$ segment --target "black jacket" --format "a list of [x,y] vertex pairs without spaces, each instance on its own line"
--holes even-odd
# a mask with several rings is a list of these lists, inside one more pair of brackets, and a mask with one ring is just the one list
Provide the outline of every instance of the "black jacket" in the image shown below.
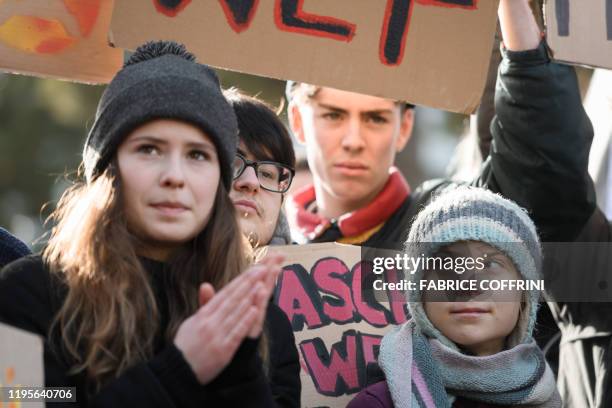
[[[595,210],[573,242],[556,244],[545,247],[547,257],[545,271],[550,274],[557,274],[561,278],[559,285],[548,291],[548,303],[562,332],[559,355],[559,369],[558,380],[559,390],[567,407],[612,407],[612,301],[612,231],[612,227],[601,210]],[[573,295],[581,301],[568,301]],[[591,298],[593,302],[583,301]]]
[[[486,181],[488,172],[503,194],[528,209],[537,226],[544,245],[545,273],[547,279],[559,279],[563,289],[560,294],[547,290],[548,302],[562,334],[560,345],[558,383],[565,407],[612,407],[612,302],[587,302],[588,294],[599,295],[598,299],[610,299],[612,286],[612,245],[586,244],[612,242],[612,230],[604,215],[596,207],[593,183],[588,174],[588,159],[593,133],[591,124],[583,109],[573,68],[561,65],[541,62],[545,57],[543,47],[537,55],[534,51],[527,61],[530,65],[528,70],[507,62],[501,65],[499,84],[504,90],[497,93],[496,103],[497,117],[492,126],[494,144],[483,180]],[[587,287],[581,293],[580,302],[567,302],[572,289],[577,292],[579,287]],[[522,140],[526,148],[517,145],[516,140]]]
[[[118,378],[104,385],[100,391],[93,396],[92,387],[84,374],[68,375],[69,359],[54,346],[60,341],[57,331],[49,334],[49,327],[65,298],[67,290],[65,284],[54,274],[49,273],[40,256],[29,256],[9,264],[0,273],[0,321],[42,336],[44,340],[44,355],[45,385],[49,387],[76,387],[77,404],[69,403],[65,407],[141,407],[200,407],[235,406],[248,407],[299,406],[300,398],[299,361],[290,324],[282,311],[271,304],[268,310],[266,325],[270,335],[270,368],[268,374],[264,374],[257,350],[257,341],[245,340],[230,363],[218,377],[205,386],[200,385],[186,360],[173,343],[166,342],[160,334],[155,339],[155,354],[149,361],[135,365],[127,370]],[[168,318],[165,294],[163,288],[164,264],[144,259],[142,264],[152,277],[152,283],[160,309],[161,327],[165,327]]]
[[13,261],[23,256],[29,255],[30,251],[27,245],[4,229],[0,227],[0,268]]

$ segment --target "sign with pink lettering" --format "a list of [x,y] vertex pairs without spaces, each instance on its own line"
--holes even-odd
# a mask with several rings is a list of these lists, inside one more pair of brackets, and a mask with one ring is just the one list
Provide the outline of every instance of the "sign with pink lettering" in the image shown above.
[[473,112],[479,103],[484,89],[496,25],[497,0],[219,0],[203,1],[181,0],[120,0],[116,2],[109,39],[116,46],[132,50],[149,39],[172,39],[185,43],[201,62],[232,70],[281,79],[288,79],[374,95],[459,112]]
[[287,315],[292,325],[300,358],[302,387],[302,407],[345,407],[356,394],[366,386],[366,371],[369,365],[376,362],[382,337],[392,325],[407,321],[406,306],[404,301],[384,302],[362,297],[362,274],[366,273],[367,264],[361,261],[361,247],[328,243],[295,246],[274,247],[275,252],[282,253],[287,259],[278,283],[274,301]]

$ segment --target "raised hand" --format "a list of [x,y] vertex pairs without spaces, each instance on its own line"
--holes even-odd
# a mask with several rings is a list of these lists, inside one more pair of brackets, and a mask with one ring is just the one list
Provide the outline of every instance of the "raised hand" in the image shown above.
[[199,291],[200,309],[182,323],[177,332],[174,342],[192,368],[200,383],[205,384],[211,381],[228,365],[245,337],[255,338],[260,335],[266,315],[267,305],[280,269],[281,256],[269,255],[258,264],[253,266],[232,281],[218,292],[208,283],[202,284]]

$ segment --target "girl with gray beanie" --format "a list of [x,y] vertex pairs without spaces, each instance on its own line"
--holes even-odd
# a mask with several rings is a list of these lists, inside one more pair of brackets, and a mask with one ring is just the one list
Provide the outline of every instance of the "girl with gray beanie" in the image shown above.
[[[511,406],[540,407],[560,407],[561,403],[552,371],[532,337],[539,295],[538,290],[523,290],[487,292],[482,282],[516,281],[516,289],[540,279],[542,253],[535,226],[524,210],[511,201],[484,189],[472,187],[460,187],[441,194],[423,209],[414,220],[405,246],[406,256],[424,260],[407,274],[415,285],[407,294],[412,319],[385,335],[382,341],[378,361],[385,379],[365,389],[349,404],[349,408],[372,407],[498,407]],[[445,278],[457,285],[451,290],[432,290]],[[463,280],[474,280],[474,287],[458,285]],[[450,269],[433,259],[449,261]],[[469,268],[463,267],[469,258],[473,260]]]
[[[0,321],[40,335],[44,342],[45,385],[49,387],[75,387],[74,399],[64,406],[126,407],[275,406],[275,397],[264,371],[257,345],[282,257],[272,255],[247,270],[250,256],[240,231],[229,195],[237,143],[237,124],[232,108],[223,96],[214,70],[195,62],[195,57],[177,43],[159,41],[140,46],[107,87],[101,99],[83,154],[84,181],[65,191],[53,215],[54,227],[43,254],[20,259],[0,271]],[[291,337],[290,330],[274,335]]]

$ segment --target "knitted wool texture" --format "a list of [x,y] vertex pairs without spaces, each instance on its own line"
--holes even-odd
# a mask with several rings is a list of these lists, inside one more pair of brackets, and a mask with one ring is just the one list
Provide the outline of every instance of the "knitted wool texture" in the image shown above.
[[237,122],[232,108],[222,94],[217,76],[210,67],[195,62],[195,57],[186,50],[183,45],[172,42],[160,41],[143,44],[138,48],[123,68],[115,76],[104,92],[99,102],[94,123],[90,131],[84,147],[83,158],[86,179],[89,183],[104,171],[114,156],[118,147],[131,131],[144,123],[157,119],[174,119],[189,123],[203,130],[212,140],[216,147],[221,169],[221,178],[226,188],[230,189],[232,178],[232,165],[237,146]]
[[[486,243],[500,250],[511,259],[523,279],[532,280],[541,279],[542,252],[535,226],[526,211],[513,202],[487,190],[475,187],[462,186],[443,193],[436,198],[417,215],[413,223],[405,245],[405,253],[410,257],[431,256],[444,246],[460,241],[478,241]],[[529,291],[524,297],[526,304],[511,340],[513,345],[530,341],[536,318],[536,314],[540,295],[538,291]],[[449,347],[458,347],[431,324],[423,308],[421,290],[408,291],[409,309],[420,330],[430,337],[436,338]],[[420,266],[409,279],[418,283],[423,278],[424,270]]]

